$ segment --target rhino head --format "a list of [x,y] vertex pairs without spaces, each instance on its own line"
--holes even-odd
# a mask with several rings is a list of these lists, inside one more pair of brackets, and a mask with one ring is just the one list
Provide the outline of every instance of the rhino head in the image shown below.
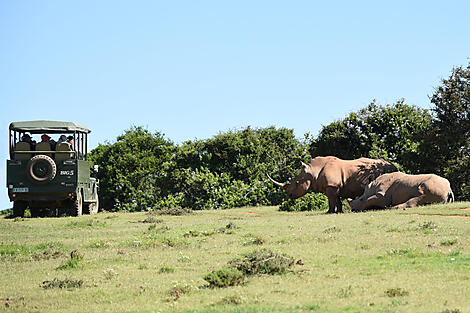
[[[384,197],[384,193],[382,191],[378,191],[377,188],[376,184],[373,183],[375,182],[371,182],[367,185],[361,184],[361,186],[364,190],[363,194],[362,195],[357,197],[353,200],[348,198],[348,202],[353,212],[360,212],[365,210],[366,209],[366,204],[368,204],[368,200],[375,196],[375,197],[380,196],[380,197]],[[380,207],[373,206],[373,208],[378,208]]]
[[289,198],[293,200],[303,196],[308,192],[312,184],[313,177],[309,172],[309,165],[305,164],[306,163],[301,162],[302,166],[301,171],[298,177],[294,179],[291,179],[284,183],[280,183],[271,178],[269,175],[267,175],[271,182],[275,185],[281,188],[287,192]]

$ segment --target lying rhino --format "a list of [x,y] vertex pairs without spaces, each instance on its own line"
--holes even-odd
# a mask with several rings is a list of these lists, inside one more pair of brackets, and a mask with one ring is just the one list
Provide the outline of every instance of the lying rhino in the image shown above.
[[353,211],[360,211],[373,208],[389,208],[406,209],[421,205],[436,203],[454,202],[454,196],[448,180],[439,176],[432,174],[414,175],[410,175],[399,172],[393,173],[385,174],[377,178],[366,187],[363,195],[354,200],[349,202]]
[[301,173],[297,178],[286,183],[280,183],[274,180],[268,175],[269,179],[277,186],[287,191],[289,198],[294,199],[301,197],[311,190],[317,192],[323,193],[328,197],[329,203],[329,208],[328,213],[335,213],[335,206],[338,213],[342,212],[342,207],[341,198],[354,198],[360,196],[364,190],[363,185],[368,184],[382,174],[397,171],[396,167],[389,162],[383,159],[374,159],[362,158],[354,160],[344,160],[331,156],[325,157],[317,157],[311,160],[309,164],[302,163]]

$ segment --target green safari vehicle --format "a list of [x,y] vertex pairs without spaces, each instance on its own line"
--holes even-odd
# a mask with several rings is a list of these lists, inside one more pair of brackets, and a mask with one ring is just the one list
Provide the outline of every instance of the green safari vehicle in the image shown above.
[[[32,217],[66,215],[79,216],[83,213],[94,214],[98,212],[99,204],[98,191],[99,181],[91,176],[92,172],[97,172],[97,167],[91,170],[87,155],[88,134],[92,131],[85,126],[72,122],[51,121],[40,120],[34,121],[12,122],[9,127],[9,160],[7,160],[7,184],[9,200],[13,202],[13,216],[24,216],[25,210],[29,209]],[[34,141],[37,136],[38,142]]]

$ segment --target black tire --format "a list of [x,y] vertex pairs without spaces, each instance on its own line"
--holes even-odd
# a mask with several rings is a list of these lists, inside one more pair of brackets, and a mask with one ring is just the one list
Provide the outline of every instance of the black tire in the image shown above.
[[96,196],[96,202],[92,203],[89,204],[89,213],[90,215],[97,214],[99,209],[99,198],[97,194]]
[[56,164],[53,159],[48,156],[44,155],[36,155],[29,160],[27,167],[27,172],[29,176],[34,182],[41,183],[46,183],[52,181],[55,177],[57,173],[57,168]]
[[69,209],[69,212],[68,212],[70,216],[81,216],[83,211],[83,199],[80,191],[78,192],[75,200],[71,202]]
[[30,214],[32,218],[43,217],[43,209],[39,207],[31,207],[29,208],[30,210]]
[[24,214],[27,207],[27,202],[25,201],[14,201],[13,206],[13,216],[16,217],[24,217]]

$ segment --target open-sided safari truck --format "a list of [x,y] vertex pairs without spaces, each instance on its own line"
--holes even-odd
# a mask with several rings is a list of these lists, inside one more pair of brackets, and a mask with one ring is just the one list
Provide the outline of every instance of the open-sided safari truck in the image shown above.
[[[91,176],[90,163],[87,159],[87,139],[91,130],[84,126],[73,122],[47,121],[35,121],[12,122],[9,127],[9,152],[10,158],[7,162],[7,185],[9,198],[13,203],[13,212],[15,216],[24,216],[25,210],[29,208],[32,217],[40,216],[67,215],[78,216],[84,213],[94,214],[98,212],[99,203],[98,194],[98,181]],[[38,142],[33,141],[37,136]]]

